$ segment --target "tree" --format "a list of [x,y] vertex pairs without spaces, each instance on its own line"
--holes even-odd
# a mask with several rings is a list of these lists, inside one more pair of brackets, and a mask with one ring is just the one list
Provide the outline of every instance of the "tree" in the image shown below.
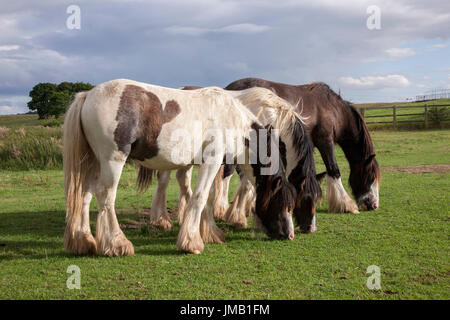
[[39,83],[30,91],[29,95],[32,99],[27,105],[30,110],[36,110],[39,116],[39,119],[44,119],[49,117],[48,107],[50,102],[51,95],[55,92],[57,87],[56,84],[50,83]]
[[66,91],[55,91],[51,94],[48,109],[48,113],[56,118],[65,113],[67,107],[72,99],[72,95],[70,92]]
[[51,83],[40,83],[34,86],[28,95],[33,99],[28,104],[28,108],[31,110],[36,110],[39,116],[39,119],[45,119],[53,116],[57,118],[65,112],[74,96],[77,92],[91,90],[94,86],[89,83],[78,82],[74,83],[70,82],[62,82],[58,85]]

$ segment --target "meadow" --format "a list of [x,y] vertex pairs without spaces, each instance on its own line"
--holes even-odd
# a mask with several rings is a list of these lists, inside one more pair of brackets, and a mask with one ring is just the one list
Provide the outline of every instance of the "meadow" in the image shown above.
[[[380,195],[380,208],[374,212],[362,212],[358,215],[328,213],[326,196],[318,208],[318,232],[306,235],[297,232],[294,241],[270,241],[261,233],[252,229],[238,230],[225,223],[217,223],[225,232],[226,242],[222,244],[207,244],[202,255],[192,255],[179,252],[176,247],[178,224],[171,231],[163,231],[148,225],[146,211],[150,207],[154,186],[144,194],[137,193],[135,186],[136,171],[132,164],[126,166],[120,182],[116,204],[120,224],[135,248],[135,256],[111,258],[95,256],[76,256],[65,252],[62,240],[64,230],[65,204],[63,189],[63,174],[57,157],[61,142],[60,128],[56,126],[41,127],[32,116],[25,119],[9,118],[0,117],[0,144],[0,299],[450,299],[449,221],[450,183],[450,130],[398,131],[373,131],[372,135],[382,172]],[[372,265],[379,266],[381,271],[381,290],[369,290],[366,285],[367,268]],[[81,271],[81,289],[67,289],[66,282],[69,276],[66,269],[71,265],[78,265]],[[179,189],[172,178],[168,191],[168,205],[171,211],[175,208]],[[338,150],[338,160],[344,180],[348,179],[349,169],[342,152]],[[91,206],[91,228],[95,231],[96,205],[94,200]],[[37,157],[28,167],[25,161],[16,166],[14,159],[27,158]],[[317,172],[323,172],[324,166],[316,152]],[[238,186],[238,178],[234,175],[230,195]],[[13,145],[19,153],[12,155],[5,151]],[[34,149],[31,139],[38,140],[42,146]]]
[[[356,106],[360,111],[364,110],[365,121],[371,130],[378,129],[423,129],[425,126],[424,115],[425,111],[423,106],[427,104],[428,120],[428,128],[450,128],[450,99],[438,99],[440,100],[435,100],[419,102],[399,103],[379,103],[357,104]],[[395,104],[396,108],[396,119],[397,123],[394,127],[393,120],[393,107]]]

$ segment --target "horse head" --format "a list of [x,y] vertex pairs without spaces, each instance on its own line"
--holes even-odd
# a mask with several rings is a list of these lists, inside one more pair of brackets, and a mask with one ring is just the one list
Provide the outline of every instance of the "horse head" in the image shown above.
[[379,166],[375,154],[372,154],[362,161],[354,165],[350,173],[349,182],[354,194],[356,200],[359,206],[360,206],[365,210],[376,210],[379,206],[379,189],[381,177]]
[[[294,239],[294,227],[292,219],[292,215],[295,205],[296,191],[293,185],[286,179],[284,171],[281,165],[280,153],[278,148],[272,148],[273,144],[272,128],[267,129],[267,145],[271,146],[268,150],[271,163],[262,166],[259,160],[257,164],[252,164],[256,187],[256,197],[255,212],[258,221],[267,235],[273,239]],[[276,172],[263,172],[264,167],[268,165],[272,167],[273,163],[278,163],[273,167]],[[255,130],[261,129],[265,129],[259,126]]]

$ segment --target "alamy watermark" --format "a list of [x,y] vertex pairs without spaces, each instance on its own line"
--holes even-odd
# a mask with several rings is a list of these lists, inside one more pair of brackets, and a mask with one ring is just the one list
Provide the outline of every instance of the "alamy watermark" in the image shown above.
[[367,279],[366,285],[369,290],[380,290],[381,288],[381,276],[380,267],[375,265],[371,265],[367,268],[366,273],[371,275]]
[[71,290],[74,289],[81,289],[81,269],[76,265],[69,265],[66,271],[68,274],[72,274],[67,278],[66,284],[67,288]]
[[66,27],[70,30],[72,30],[77,29],[77,30],[81,29],[81,10],[79,6],[77,5],[71,5],[67,7],[66,12],[69,15],[66,20]]
[[[270,132],[266,129],[251,130],[247,132],[239,130],[211,128],[203,129],[201,121],[194,121],[190,126],[189,130],[183,128],[179,128],[173,131],[170,137],[171,160],[173,163],[190,164],[258,164],[262,164],[261,175],[270,175],[276,173],[279,168],[279,131],[271,128]],[[267,143],[270,141],[270,149]]]
[[369,30],[377,30],[381,29],[381,8],[375,5],[372,5],[367,7],[366,12],[369,16],[366,21],[366,25]]

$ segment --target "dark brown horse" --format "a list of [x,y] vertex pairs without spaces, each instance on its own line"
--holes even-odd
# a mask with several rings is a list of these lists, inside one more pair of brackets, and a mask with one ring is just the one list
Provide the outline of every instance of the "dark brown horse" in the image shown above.
[[349,102],[344,100],[324,83],[315,83],[304,85],[291,85],[273,82],[256,78],[245,78],[231,83],[224,89],[231,90],[241,90],[253,87],[263,87],[269,89],[295,106],[297,110],[306,120],[307,130],[311,137],[315,146],[319,150],[326,167],[328,188],[327,196],[330,212],[349,212],[358,213],[358,207],[346,192],[342,184],[340,172],[336,160],[334,149],[334,145],[338,144],[342,149],[350,165],[350,171],[349,182],[357,202],[364,210],[376,210],[379,205],[379,186],[381,176],[372,141],[366,125],[360,114]]

